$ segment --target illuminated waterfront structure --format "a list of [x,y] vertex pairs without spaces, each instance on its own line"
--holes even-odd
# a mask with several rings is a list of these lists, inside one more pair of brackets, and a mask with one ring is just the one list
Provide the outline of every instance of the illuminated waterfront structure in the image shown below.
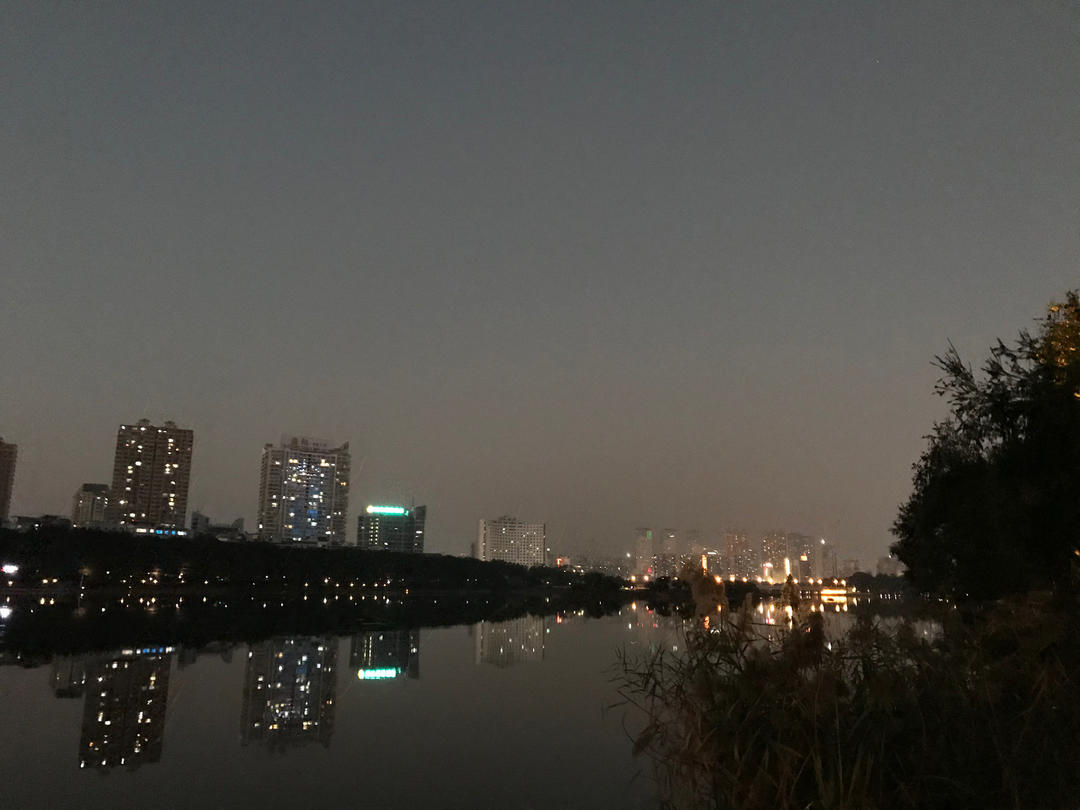
[[142,764],[160,761],[162,750],[173,648],[156,647],[124,652],[117,657],[87,665],[83,682],[77,685],[85,692],[84,710],[79,759],[81,768],[90,767],[105,769],[122,766],[133,769]]
[[368,630],[353,636],[350,647],[349,668],[359,680],[419,679],[420,633],[418,629],[404,630]]
[[412,553],[424,553],[424,528],[426,517],[426,506],[411,507],[380,505],[368,505],[362,514],[358,517],[357,546],[363,549]]
[[275,638],[249,647],[244,680],[241,726],[241,744],[256,742],[272,749],[280,749],[293,745],[317,742],[329,747],[334,725],[337,667],[337,639],[322,637]]
[[74,528],[100,528],[106,525],[109,500],[109,487],[105,484],[84,483],[75,494],[73,498],[71,521]]
[[258,539],[281,542],[315,542],[339,545],[345,543],[350,471],[350,457],[348,441],[339,447],[330,447],[326,441],[297,436],[284,438],[278,447],[266,443],[262,455],[258,517]]
[[480,520],[479,525],[478,539],[475,552],[478,559],[487,561],[498,560],[528,566],[544,565],[546,557],[546,523],[527,523],[508,516],[504,516],[493,520]]
[[0,436],[0,527],[6,521],[10,514],[10,506],[13,488],[18,449],[16,444],[4,442]]
[[503,668],[523,663],[532,663],[544,661],[545,623],[543,617],[529,615],[500,623],[480,622],[475,632],[475,659],[477,664],[487,664]]
[[121,425],[117,434],[110,501],[106,512],[109,523],[141,533],[176,534],[184,532],[194,433],[168,421],[157,427],[144,418],[132,425]]

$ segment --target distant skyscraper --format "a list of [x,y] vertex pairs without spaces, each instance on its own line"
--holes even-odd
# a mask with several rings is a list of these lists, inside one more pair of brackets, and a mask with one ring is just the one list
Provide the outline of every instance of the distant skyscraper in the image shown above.
[[350,456],[348,442],[334,449],[325,441],[304,437],[289,437],[276,447],[271,444],[265,445],[262,457],[258,522],[259,539],[275,541],[314,541],[340,545],[345,543],[350,473]]
[[17,445],[4,442],[0,436],[0,525],[10,516],[10,505],[13,488],[17,456]]
[[365,631],[352,637],[350,650],[349,669],[355,671],[357,680],[386,680],[402,678],[419,679],[419,663],[420,635],[418,629],[400,630],[377,630]]
[[126,653],[118,658],[90,663],[81,684],[76,675],[72,679],[72,688],[81,689],[85,695],[80,754],[80,767],[110,768],[120,766],[132,769],[143,763],[159,761],[162,750],[172,656],[171,648],[156,648],[151,652]]
[[684,535],[684,544],[683,553],[688,552],[692,555],[696,555],[701,553],[706,549],[703,543],[702,532],[697,529],[688,529]]
[[831,543],[827,542],[825,538],[820,538],[816,545],[812,569],[813,575],[820,578],[839,576],[839,568],[836,547]]
[[645,527],[640,527],[635,530],[634,557],[634,572],[640,576],[647,575],[651,576],[655,574],[654,559],[656,552],[656,546],[653,529]]
[[337,639],[322,637],[297,637],[272,639],[250,646],[246,668],[242,701],[241,742],[244,746],[254,741],[274,750],[315,741],[329,747],[334,725],[337,669]]
[[426,506],[411,507],[379,505],[368,505],[358,519],[357,544],[360,548],[370,550],[380,550],[411,553],[424,553],[424,528],[426,516]]
[[681,553],[681,544],[679,534],[677,530],[668,528],[663,530],[662,537],[661,553],[668,555],[677,555]]
[[546,524],[521,522],[507,515],[496,519],[480,521],[476,551],[477,558],[488,561],[497,560],[528,566],[544,565],[545,561],[546,537]]
[[745,576],[749,577],[760,574],[759,556],[750,540],[750,536],[743,532],[726,532],[721,535],[721,548],[723,555],[724,572],[741,577]]
[[107,515],[111,523],[140,532],[174,533],[184,530],[194,434],[191,430],[179,428],[169,420],[161,426],[152,425],[149,420],[143,419],[132,425],[121,425],[117,435],[112,484]]
[[71,518],[73,527],[78,528],[99,528],[106,525],[106,517],[109,501],[109,487],[105,484],[84,483],[74,495]]
[[774,575],[784,571],[784,559],[787,555],[786,535],[781,530],[765,534],[761,540],[761,562],[763,566],[770,566]]
[[797,533],[788,533],[785,538],[786,550],[786,557],[790,559],[794,572],[796,564],[804,555],[809,560],[814,550],[814,538],[808,535]]
[[531,615],[499,623],[481,622],[476,631],[476,663],[505,667],[531,662],[541,662],[544,657],[545,625],[543,617]]

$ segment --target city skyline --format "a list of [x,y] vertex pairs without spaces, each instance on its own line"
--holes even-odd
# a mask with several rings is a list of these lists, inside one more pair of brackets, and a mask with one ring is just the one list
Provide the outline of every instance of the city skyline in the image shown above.
[[176,420],[199,434],[188,508],[257,525],[252,479],[261,446],[282,429],[352,441],[354,502],[429,504],[429,550],[462,554],[480,515],[543,515],[552,547],[612,554],[625,548],[634,526],[797,528],[872,560],[883,552],[929,426],[945,414],[930,361],[952,342],[967,359],[1023,327],[1075,281],[1080,244],[1075,205],[1080,156],[1075,5],[1060,0],[1024,5],[995,0],[942,10],[938,3],[813,5],[603,3],[528,7],[320,4],[318,12],[281,2],[234,8],[196,0],[180,11],[153,5],[11,4],[0,50],[6,172],[0,341],[5,350],[0,435],[20,446],[13,512],[64,514],[81,482],[104,481],[115,424],[131,416]]
[[[194,430],[178,427],[172,420],[165,420],[160,428],[144,418],[118,429],[113,469],[114,485],[85,483],[75,492],[69,514],[72,527],[151,531],[158,529],[180,534],[206,532],[237,539],[244,538],[242,517],[228,523],[215,523],[196,508],[187,515],[186,505]],[[328,532],[304,533],[292,539],[329,541],[335,533],[340,538],[331,544],[388,548],[382,540],[374,541],[380,529],[367,526],[364,519],[385,514],[392,518],[387,528],[396,538],[404,529],[413,539],[410,543],[395,538],[393,550],[424,551],[424,531],[426,507],[380,506],[367,505],[359,511],[355,540],[346,531],[350,464],[349,442],[335,448],[323,439],[283,434],[279,444],[264,444],[260,471],[260,502],[257,513],[261,518],[269,516],[276,501],[290,486],[308,495],[312,488],[307,478],[318,477],[323,467],[334,470],[335,479],[329,488],[319,486],[310,503],[319,513],[315,523],[336,527]],[[120,499],[112,497],[114,488],[131,492],[133,483],[145,507],[161,512],[164,504],[151,492],[153,477],[138,481],[131,476],[141,474],[144,457],[148,467],[156,470],[163,458],[172,461],[164,470],[180,477],[179,493],[167,493],[171,517],[165,521],[142,514],[136,522],[120,508]],[[698,550],[723,550],[730,540],[732,529],[722,526],[702,530],[698,528],[666,528],[658,532],[655,549],[668,558],[669,568],[677,555]],[[759,558],[768,561],[772,556],[767,547],[772,537],[778,535],[781,545],[794,536],[811,542],[809,535],[757,530],[751,533],[763,546]],[[280,542],[293,531],[290,523],[287,529],[260,522],[249,538]],[[618,557],[625,548],[630,548],[640,574],[651,566],[642,566],[642,559],[653,557],[641,550],[641,533],[653,530],[639,528],[624,548],[609,552]],[[339,485],[344,488],[344,509],[331,503],[328,509],[322,508],[322,490],[336,492]],[[464,551],[437,552],[476,555],[483,542],[483,526],[486,521],[481,520],[481,537]],[[13,476],[16,444],[4,444],[8,472]],[[140,443],[148,429],[155,441],[145,451]],[[407,517],[409,526],[395,526],[395,517]],[[63,518],[64,513],[41,513],[42,518]],[[572,549],[574,554],[596,552],[591,548]],[[12,520],[18,517],[23,524],[29,516],[12,514]],[[738,537],[749,537],[744,529],[734,532]],[[289,519],[279,516],[279,523],[285,525]],[[369,541],[361,541],[365,534],[373,534]],[[541,527],[546,539],[546,524],[535,524]],[[292,456],[305,456],[304,463]],[[732,564],[725,553],[725,564]],[[545,545],[544,558],[550,556]],[[498,521],[515,520],[504,517]]]

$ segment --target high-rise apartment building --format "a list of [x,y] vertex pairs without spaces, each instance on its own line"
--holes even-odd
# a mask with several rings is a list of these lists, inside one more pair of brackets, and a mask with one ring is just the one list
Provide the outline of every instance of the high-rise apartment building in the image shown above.
[[726,573],[742,577],[756,576],[759,572],[759,556],[750,540],[750,536],[744,532],[730,531],[721,534],[721,543],[723,558],[723,565]]
[[71,516],[72,526],[76,528],[100,528],[106,525],[106,517],[109,501],[109,487],[105,484],[84,483],[74,495]]
[[357,546],[363,549],[412,553],[424,553],[424,528],[426,517],[426,506],[411,507],[379,505],[368,505],[358,519]]
[[478,539],[475,552],[478,559],[489,561],[498,560],[529,566],[541,565],[545,564],[546,538],[546,523],[527,523],[508,516],[504,516],[493,520],[480,520],[479,525]]
[[297,436],[284,438],[279,446],[265,445],[262,457],[258,518],[259,539],[282,542],[316,542],[340,545],[345,542],[350,472],[350,457],[348,441],[339,447],[330,447],[326,441]]
[[787,555],[787,548],[785,532],[775,531],[763,535],[761,542],[761,559],[762,565],[770,568],[773,573],[783,571],[784,565],[784,560]]
[[142,533],[174,534],[184,532],[193,442],[193,431],[180,428],[170,420],[157,427],[145,418],[134,424],[120,426],[117,436],[110,501],[107,512],[109,522]]
[[7,443],[0,436],[0,525],[10,516],[10,505],[14,482],[15,470],[17,458],[17,444]]

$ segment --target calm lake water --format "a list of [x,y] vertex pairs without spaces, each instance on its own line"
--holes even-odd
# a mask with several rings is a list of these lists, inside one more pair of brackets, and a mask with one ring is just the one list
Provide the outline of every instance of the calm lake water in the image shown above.
[[656,799],[648,763],[633,759],[627,731],[639,720],[616,703],[616,651],[664,643],[664,622],[640,609],[606,617],[524,618],[504,623],[406,631],[371,630],[345,637],[300,636],[198,650],[153,647],[58,658],[34,669],[0,666],[0,773],[0,805],[7,807],[290,807],[320,805],[475,808],[652,807]]

